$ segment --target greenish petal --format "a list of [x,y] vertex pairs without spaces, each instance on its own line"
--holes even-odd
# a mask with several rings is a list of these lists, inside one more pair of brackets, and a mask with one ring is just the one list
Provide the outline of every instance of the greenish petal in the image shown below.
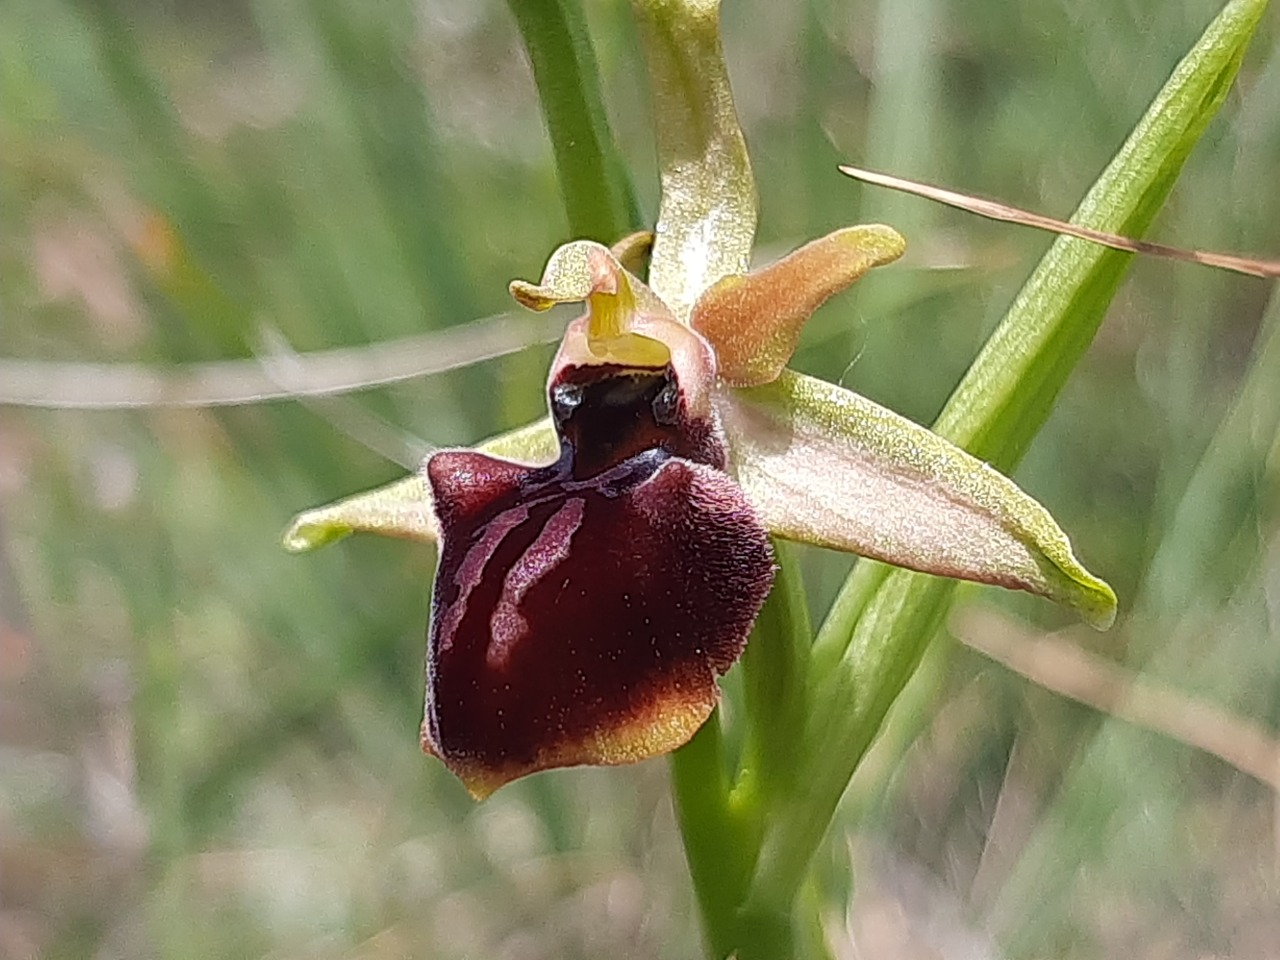
[[646,53],[661,174],[661,202],[649,275],[649,284],[679,319],[686,322],[696,298],[719,278],[748,271],[757,215],[756,193],[746,146],[736,117],[719,35],[719,0],[633,0],[633,7]]
[[718,403],[738,480],[770,531],[785,538],[854,553],[923,572],[1026,590],[1072,606],[1089,624],[1104,630],[1115,618],[1116,598],[1110,587],[1083,568],[1072,553],[1068,539],[1044,508],[999,472],[934,433],[850,391],[788,370],[771,385],[721,392]]
[[[283,536],[283,545],[291,552],[307,552],[326,545],[355,532],[364,532],[430,543],[437,539],[438,529],[430,489],[423,474],[416,473],[400,480],[304,512],[295,517]],[[544,418],[525,426],[497,436],[478,445],[479,450],[533,466],[554,462],[559,452],[559,442],[549,418]]]

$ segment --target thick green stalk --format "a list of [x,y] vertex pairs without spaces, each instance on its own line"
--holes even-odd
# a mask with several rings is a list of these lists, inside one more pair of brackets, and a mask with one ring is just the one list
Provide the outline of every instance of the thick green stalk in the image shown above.
[[718,712],[689,744],[672,754],[673,792],[687,857],[712,957],[721,958],[736,951],[743,959],[751,955],[747,942],[771,944],[769,955],[792,955],[790,916],[782,916],[749,932],[742,928],[739,912],[749,888],[768,812],[795,789],[796,759],[795,744],[803,729],[807,700],[808,661],[812,635],[801,577],[790,545],[775,542],[778,571],[774,586],[755,625],[742,661],[743,697],[732,713],[747,726],[743,755],[734,778]]
[[605,109],[595,57],[579,0],[509,0],[509,6],[521,33],[531,64],[555,159],[571,234],[609,244],[640,227],[641,219],[627,169],[617,149]]
[[721,958],[731,954],[738,939],[737,912],[749,888],[759,836],[750,816],[734,809],[719,712],[715,713],[688,743],[671,755],[672,786],[676,811],[710,956]]
[[795,746],[804,730],[808,708],[809,661],[812,648],[812,632],[804,585],[792,545],[777,540],[773,541],[778,568],[774,587],[756,622],[742,662],[745,718],[749,726],[739,780],[733,792],[739,803],[763,802],[767,807],[794,791],[797,768]]
[[[818,675],[801,781],[805,785],[765,837],[745,916],[774,917],[793,902],[847,783],[946,614],[955,584],[914,573],[873,568],[854,572],[820,632],[814,656],[828,669]],[[1042,261],[944,409],[934,429],[1006,470],[1016,465],[1049,412],[1065,380],[1094,335],[1131,257],[1065,237],[1058,241]],[[1157,213],[1190,150],[1227,93],[1266,0],[1235,0],[1224,9],[1178,68],[1077,211],[1076,220],[1105,230],[1140,235]]]

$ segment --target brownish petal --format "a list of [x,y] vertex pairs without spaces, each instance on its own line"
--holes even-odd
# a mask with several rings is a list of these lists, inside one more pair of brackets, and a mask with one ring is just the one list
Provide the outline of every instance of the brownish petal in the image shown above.
[[702,294],[692,310],[691,325],[711,343],[717,354],[719,375],[732,386],[754,386],[774,381],[794,353],[803,324],[824,301],[851,284],[871,268],[897,259],[905,249],[905,242],[897,232],[882,224],[844,228],[807,244],[778,261],[750,274],[725,277]]

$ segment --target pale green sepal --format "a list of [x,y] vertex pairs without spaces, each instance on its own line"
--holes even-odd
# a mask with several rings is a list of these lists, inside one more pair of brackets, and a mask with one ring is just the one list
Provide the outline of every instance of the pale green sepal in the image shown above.
[[560,443],[550,417],[544,417],[525,425],[495,436],[478,444],[476,449],[488,454],[531,465],[544,465],[554,462],[560,454]]
[[[424,475],[419,473],[299,514],[284,533],[283,544],[290,552],[306,552],[331,543],[355,532],[365,532],[434,544],[439,534],[429,486]],[[542,419],[498,436],[477,445],[481,451],[530,465],[543,465],[554,461],[559,454],[559,441],[549,418]]]
[[1115,620],[1116,598],[1110,587],[1083,568],[1072,554],[1069,541],[1047,511],[1005,476],[934,433],[850,391],[788,370],[766,386],[721,391],[718,403],[738,481],[771,532],[785,538],[854,553],[923,572],[1026,590],[1069,605],[1093,626],[1103,630]]
[[415,474],[389,484],[299,514],[284,534],[283,545],[291,552],[306,552],[336,541],[354,532],[367,532],[431,543],[437,539],[438,531],[429,489],[425,477]]
[[757,216],[756,192],[747,151],[735,111],[719,35],[719,0],[632,0],[647,60],[661,175],[661,199],[648,283],[681,322],[687,322],[692,306],[702,292],[722,277],[748,272]]

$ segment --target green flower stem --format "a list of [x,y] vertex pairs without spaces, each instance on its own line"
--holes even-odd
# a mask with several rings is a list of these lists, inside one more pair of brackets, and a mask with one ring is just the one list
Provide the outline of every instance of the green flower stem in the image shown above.
[[715,712],[689,742],[671,755],[670,767],[676,811],[710,956],[725,957],[731,954],[738,939],[737,911],[747,893],[759,844],[758,819],[734,804],[719,711]]
[[785,914],[757,924],[749,936],[740,926],[739,910],[750,886],[766,814],[795,789],[795,745],[804,727],[807,699],[808,662],[812,636],[802,579],[790,545],[774,541],[778,570],[775,585],[759,616],[742,661],[744,701],[732,712],[745,718],[748,728],[737,776],[733,778],[719,713],[684,747],[672,754],[672,785],[685,848],[712,955],[724,958],[736,949],[743,958],[744,941],[769,942],[776,955],[790,956],[791,918]]
[[[752,887],[742,913],[748,919],[778,915],[794,900],[852,774],[875,738],[890,707],[915,670],[929,642],[944,619],[957,582],[900,570],[889,572],[858,619],[845,656],[827,678],[815,673],[815,692],[796,781],[804,787],[794,792],[787,806],[775,811],[763,842]],[[829,628],[829,619],[819,637]]]
[[[799,782],[805,784],[785,810],[774,812],[744,911],[745,921],[776,916],[793,903],[846,785],[947,612],[955,583],[904,571],[893,571],[860,562],[820,631],[815,648],[815,691]],[[1094,333],[1123,275],[1130,256],[1064,237],[1049,251],[949,401],[934,429],[1006,471],[1018,463]],[[1081,204],[1075,219],[1104,230],[1140,235],[1159,210],[1191,148],[1222,101],[1238,69],[1247,44],[1266,6],[1266,0],[1235,0],[1227,6],[1176,70],[1123,147]]]
[[778,566],[775,585],[758,618],[742,661],[745,717],[749,725],[739,779],[733,795],[745,804],[746,798],[756,793],[767,808],[794,791],[797,770],[795,745],[803,734],[808,710],[808,679],[813,637],[803,580],[791,545],[775,539],[774,548]]
[[597,67],[584,16],[578,0],[508,0],[529,55],[558,170],[558,175],[571,233],[609,245],[642,225],[629,174],[616,147],[606,114]]

